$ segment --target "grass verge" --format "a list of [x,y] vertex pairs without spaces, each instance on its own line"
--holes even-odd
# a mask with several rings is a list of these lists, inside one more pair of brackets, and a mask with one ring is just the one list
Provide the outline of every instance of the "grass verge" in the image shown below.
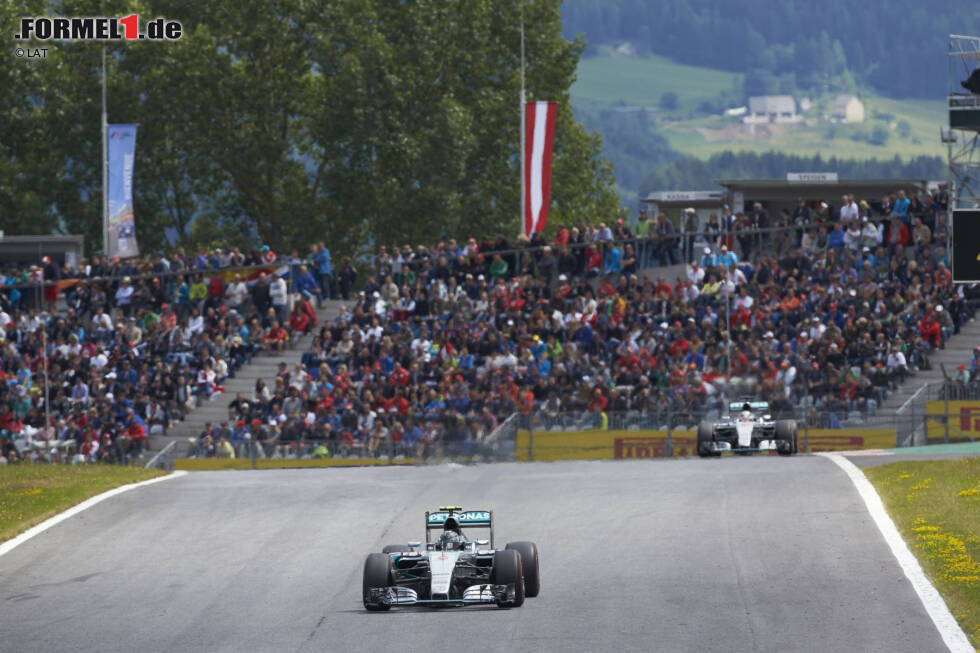
[[154,470],[107,465],[18,464],[0,466],[0,542],[10,539],[31,527],[95,495],[119,486],[161,476],[166,473]]
[[903,462],[867,468],[863,470],[878,492],[893,520],[974,646],[980,650],[980,457],[951,460]]

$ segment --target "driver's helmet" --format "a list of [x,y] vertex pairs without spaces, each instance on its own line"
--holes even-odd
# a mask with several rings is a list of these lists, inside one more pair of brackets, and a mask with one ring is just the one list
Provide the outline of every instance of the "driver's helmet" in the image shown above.
[[438,550],[447,551],[457,549],[462,541],[461,535],[455,531],[451,530],[444,530],[439,537],[436,544]]
[[456,517],[449,515],[446,519],[443,525],[444,531],[454,531],[457,535],[461,535],[462,533],[459,523]]
[[752,417],[751,405],[748,403],[744,403],[742,407],[741,417]]

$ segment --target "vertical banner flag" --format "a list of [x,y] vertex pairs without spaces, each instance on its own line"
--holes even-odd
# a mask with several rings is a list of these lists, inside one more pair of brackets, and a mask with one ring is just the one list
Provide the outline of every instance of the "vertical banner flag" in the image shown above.
[[125,258],[139,256],[139,250],[136,238],[132,190],[135,143],[137,124],[111,124],[107,126],[108,156],[108,187],[107,191],[108,201],[107,229],[108,239],[106,254],[111,257]]
[[553,144],[556,118],[557,102],[526,102],[525,119],[525,173],[524,186],[526,194],[525,201],[524,234],[530,238],[531,233],[543,231],[546,223],[550,201],[550,194]]

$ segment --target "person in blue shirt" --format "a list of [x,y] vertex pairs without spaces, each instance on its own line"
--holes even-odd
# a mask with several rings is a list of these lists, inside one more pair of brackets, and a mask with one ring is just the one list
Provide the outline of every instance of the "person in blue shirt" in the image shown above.
[[534,335],[531,343],[529,346],[530,351],[535,360],[540,360],[545,354],[547,349],[546,344],[542,341],[538,335]]
[[700,264],[703,269],[708,270],[716,266],[717,264],[717,257],[714,255],[709,247],[704,247],[704,254],[701,259]]
[[906,225],[909,225],[910,221],[909,215],[910,201],[907,197],[904,190],[900,189],[898,192],[898,197],[892,210],[892,214],[899,216]]
[[330,252],[323,241],[313,246],[314,248],[312,260],[319,277],[321,291],[324,298],[332,298],[334,295],[331,289],[332,279],[332,268]]
[[726,270],[732,265],[737,265],[739,261],[738,255],[733,251],[729,250],[726,245],[721,245],[721,253],[716,260],[716,264],[723,265]]
[[322,304],[322,297],[319,285],[313,277],[306,265],[301,265],[296,269],[293,281],[293,292],[303,295],[308,300],[316,299],[318,307]]
[[604,274],[618,274],[620,271],[620,265],[622,254],[618,247],[614,244],[603,243],[603,248],[605,249],[604,264]]
[[840,250],[844,249],[844,233],[842,224],[837,223],[829,234],[827,244],[828,248]]

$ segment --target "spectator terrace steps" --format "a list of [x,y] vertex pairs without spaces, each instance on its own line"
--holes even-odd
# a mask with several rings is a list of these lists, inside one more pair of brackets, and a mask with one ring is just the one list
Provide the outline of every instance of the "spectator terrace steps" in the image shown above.
[[945,364],[947,374],[952,375],[956,373],[959,364],[968,364],[972,357],[973,348],[980,345],[980,318],[974,321],[968,321],[961,326],[960,333],[952,336],[946,341],[944,349],[933,350],[928,356],[932,369],[918,371],[915,376],[907,379],[897,390],[890,392],[888,398],[876,411],[877,416],[891,416],[926,382],[939,382],[943,380],[943,373],[940,365]]
[[173,453],[182,457],[186,452],[188,438],[196,438],[202,431],[207,421],[217,424],[228,419],[228,406],[238,392],[250,398],[254,390],[256,380],[261,377],[269,386],[271,379],[275,378],[280,362],[285,362],[291,372],[299,362],[304,352],[309,351],[313,335],[325,321],[331,320],[339,314],[339,307],[344,303],[340,300],[326,300],[322,309],[316,309],[318,325],[309,335],[301,336],[291,344],[289,348],[279,354],[260,353],[240,369],[235,377],[227,379],[221,384],[225,387],[225,392],[213,400],[203,399],[200,405],[188,414],[186,419],[171,426],[166,436],[151,436],[150,443],[151,453],[143,457],[148,460],[157,451],[161,450],[173,441],[177,442]]

